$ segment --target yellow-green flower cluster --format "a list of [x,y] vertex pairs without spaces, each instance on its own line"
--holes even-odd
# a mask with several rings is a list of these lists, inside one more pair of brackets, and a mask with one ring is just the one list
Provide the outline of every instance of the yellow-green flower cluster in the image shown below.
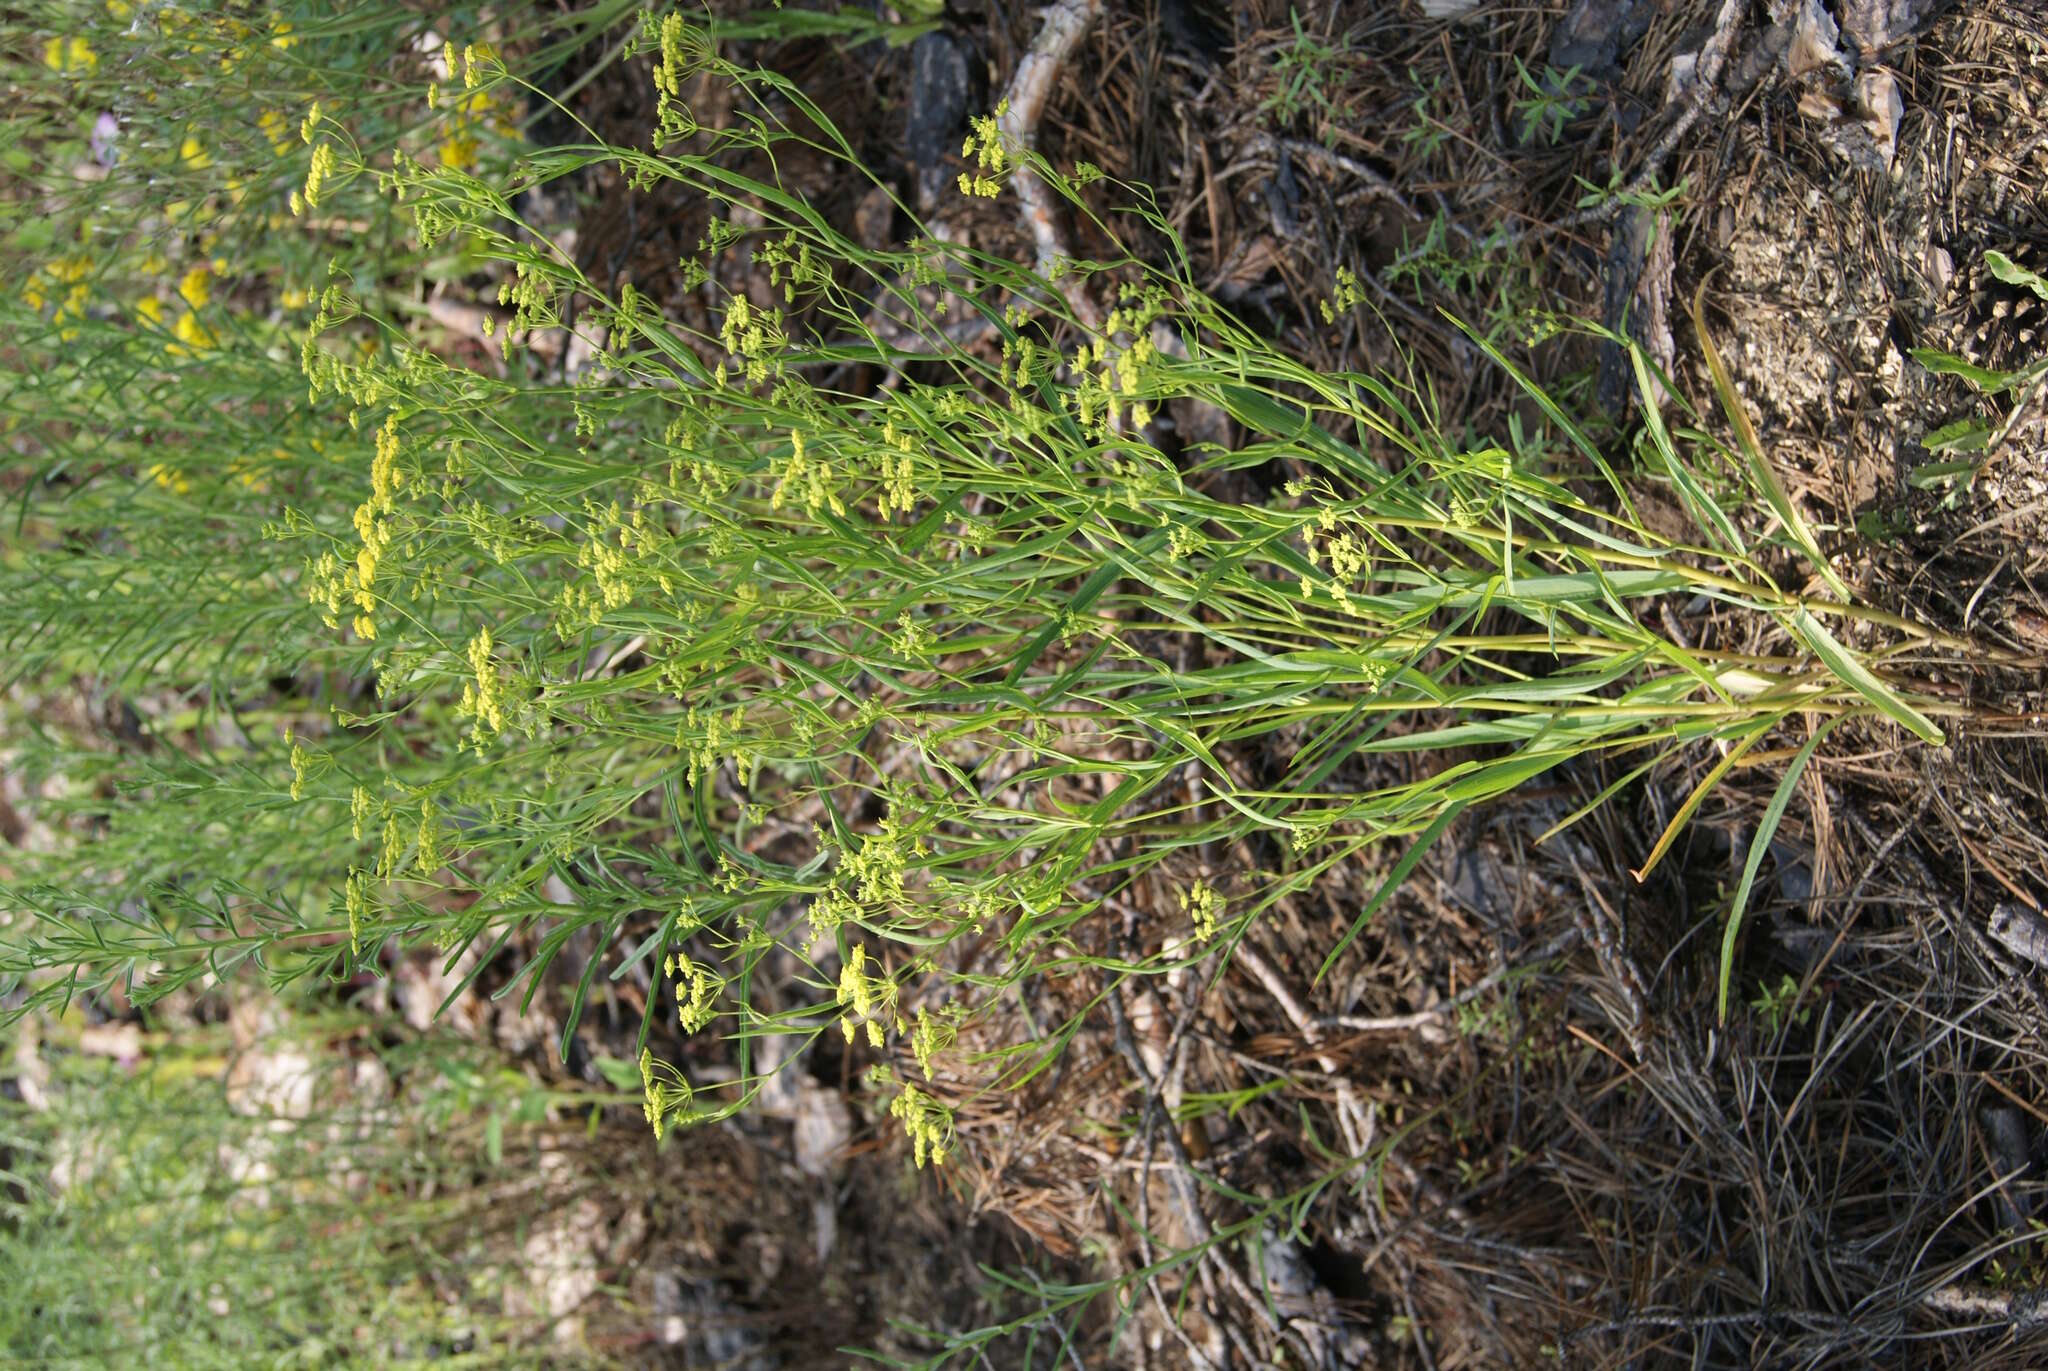
[[[735,362],[739,364],[748,382],[757,385],[783,374],[784,356],[790,345],[780,310],[755,306],[743,295],[733,295],[730,300],[718,334],[722,344]],[[714,380],[723,385],[725,374],[723,368],[713,371]]]
[[290,797],[295,803],[303,799],[305,782],[316,769],[316,758],[288,733],[287,738],[290,743],[289,762],[293,777],[289,790]]
[[324,609],[324,621],[334,629],[345,602],[352,603],[356,611],[351,627],[365,640],[377,637],[374,615],[378,605],[376,578],[394,539],[389,516],[395,512],[397,493],[407,479],[398,462],[402,451],[396,415],[390,416],[377,432],[371,472],[372,486],[370,497],[354,511],[353,523],[361,542],[351,566],[329,551],[311,564],[307,584],[308,599]]
[[377,637],[373,614],[377,606],[376,593],[372,585],[378,564],[378,552],[368,544],[359,548],[353,564],[345,563],[332,551],[324,552],[309,565],[306,583],[308,600],[322,610],[323,621],[330,629],[339,627],[339,617],[346,604],[353,604],[356,611],[350,625],[359,637],[369,641]]
[[726,981],[683,953],[672,953],[664,960],[664,968],[670,978],[676,982],[674,992],[680,1026],[685,1033],[695,1034],[710,1024],[716,1016],[716,1000]]
[[862,912],[860,905],[836,880],[813,899],[807,910],[807,918],[814,938],[829,938],[843,925],[860,917]]
[[[1339,515],[1325,505],[1316,512],[1316,528],[1308,530],[1304,537],[1304,555],[1311,566],[1319,566],[1325,555],[1329,561],[1329,579],[1325,587],[1340,607],[1348,611],[1351,603],[1348,583],[1356,579],[1369,581],[1373,566],[1373,536],[1370,532],[1339,528]],[[1305,574],[1300,585],[1305,598],[1313,593],[1313,581]],[[1318,531],[1325,535],[1319,548],[1316,537]]]
[[473,679],[465,684],[457,710],[458,717],[475,719],[471,738],[479,747],[504,730],[506,722],[506,700],[505,689],[493,657],[493,641],[489,627],[480,628],[467,646],[467,656]]
[[1179,893],[1179,906],[1190,918],[1197,941],[1206,942],[1215,936],[1226,907],[1223,895],[1205,880],[1197,879],[1189,889]]
[[370,918],[369,874],[352,868],[345,879],[344,900],[349,929],[351,956],[359,958],[361,954],[361,937],[364,926]]
[[958,183],[961,193],[986,198],[994,198],[1000,191],[1000,178],[1010,170],[1012,161],[1004,145],[999,122],[1008,113],[1008,101],[999,104],[992,115],[977,116],[971,120],[970,131],[963,144],[962,157],[973,161],[973,171],[960,173]]
[[1161,383],[1162,359],[1149,330],[1165,309],[1165,297],[1153,290],[1127,290],[1124,302],[1110,312],[1098,337],[1079,346],[1070,365],[1075,378],[1070,401],[1081,423],[1106,435],[1117,425],[1127,404],[1132,423],[1141,429],[1153,419],[1153,404],[1164,396],[1165,388]]
[[823,508],[842,518],[847,510],[838,490],[838,476],[829,460],[808,456],[803,430],[793,428],[790,433],[791,452],[788,457],[771,461],[770,472],[776,478],[770,499],[771,509],[782,510],[794,495],[809,514],[816,514]]
[[929,1083],[934,1077],[933,1063],[938,1053],[951,1046],[956,1038],[957,1031],[954,1025],[931,1016],[925,1007],[920,1005],[910,1039],[913,1053],[925,1078]]
[[898,617],[898,631],[892,639],[891,647],[899,656],[911,659],[921,658],[931,651],[935,640],[930,630],[920,623],[911,611],[905,610]]
[[666,536],[659,522],[649,517],[645,506],[635,506],[629,515],[616,501],[601,507],[593,500],[585,500],[585,514],[593,531],[591,539],[577,546],[577,565],[591,572],[597,586],[596,596],[576,593],[579,588],[565,586],[560,605],[562,616],[579,629],[585,620],[595,626],[605,612],[626,607],[633,599],[636,580],[666,583],[665,573],[642,566],[651,563]]
[[651,1051],[643,1049],[639,1063],[643,1087],[643,1115],[652,1128],[658,1142],[664,1136],[667,1119],[672,1112],[680,1112],[686,1124],[694,1110],[694,1091],[676,1068],[652,1057]]
[[1341,266],[1336,269],[1334,297],[1320,302],[1320,309],[1326,323],[1335,323],[1338,315],[1349,311],[1364,301],[1365,295],[1358,277],[1350,268]]
[[728,755],[733,758],[741,786],[750,783],[755,760],[751,750],[742,745],[745,716],[743,707],[736,705],[728,712],[691,706],[677,724],[673,746],[685,753],[685,779],[692,787],[709,782],[719,765]]
[[474,90],[483,84],[489,74],[489,66],[500,63],[495,50],[489,43],[466,43],[462,50],[462,64],[461,75],[465,90]]
[[1039,378],[1034,368],[1041,350],[1031,337],[1018,337],[1014,342],[1007,340],[1002,344],[1001,361],[998,366],[997,383],[1012,390],[1012,407],[1023,406],[1036,409],[1038,401],[1033,391]]
[[927,1093],[907,1082],[888,1108],[891,1116],[901,1121],[912,1144],[916,1164],[921,1170],[926,1164],[943,1165],[948,1155],[948,1147],[953,1130],[953,1113]]
[[915,443],[911,433],[901,428],[892,419],[885,421],[882,433],[883,446],[880,455],[881,492],[877,504],[878,512],[885,521],[897,512],[909,514],[918,498],[918,470],[914,459]]
[[858,899],[870,905],[901,903],[905,893],[905,877],[909,855],[924,856],[928,852],[921,839],[907,843],[894,815],[881,820],[878,833],[862,836],[859,850],[846,853],[842,861],[841,874],[854,882]]
[[382,834],[380,853],[375,869],[378,876],[385,879],[394,879],[402,874],[402,866],[406,850],[406,834],[397,814],[394,812],[387,814]]
[[898,988],[886,975],[875,975],[867,972],[867,954],[863,944],[854,943],[841,970],[838,984],[839,1002],[843,1008],[841,1026],[846,1041],[851,1045],[863,1023],[869,1044],[879,1050],[885,1043],[886,1025],[894,1020]]
[[541,262],[535,257],[515,260],[513,278],[500,284],[499,304],[512,307],[513,313],[501,343],[501,349],[508,358],[514,343],[514,334],[555,327],[560,323],[554,296]]
[[[653,144],[658,150],[672,139],[688,137],[696,132],[696,124],[688,108],[680,103],[682,78],[710,64],[712,55],[706,35],[686,24],[678,13],[663,16],[656,28],[656,41],[660,56],[653,73],[657,94],[657,126]],[[655,27],[651,15],[647,21],[650,27]]]
[[799,287],[821,287],[831,284],[831,270],[818,260],[809,241],[799,242],[792,232],[779,240],[769,240],[755,248],[753,258],[755,265],[764,268],[771,286],[781,286],[786,304],[796,304]]
[[415,834],[415,870],[423,878],[431,877],[442,867],[441,828],[438,806],[432,798],[423,799]]
[[1185,560],[1199,553],[1207,544],[1208,539],[1197,530],[1182,524],[1175,524],[1169,528],[1167,551],[1169,558],[1175,561]]
[[308,208],[316,207],[338,170],[338,157],[331,142],[323,141],[314,149],[309,165],[307,176],[302,190],[293,192],[290,202],[293,214],[304,214]]
[[462,47],[459,57],[452,43],[444,48],[445,74],[450,82],[460,77],[464,92],[451,100],[442,95],[439,83],[430,84],[426,95],[429,109],[446,110],[447,120],[435,152],[441,167],[457,171],[470,171],[475,167],[483,133],[491,131],[508,138],[518,136],[520,108],[516,100],[504,100],[485,86],[493,64],[502,67],[496,53],[488,44],[472,43]]

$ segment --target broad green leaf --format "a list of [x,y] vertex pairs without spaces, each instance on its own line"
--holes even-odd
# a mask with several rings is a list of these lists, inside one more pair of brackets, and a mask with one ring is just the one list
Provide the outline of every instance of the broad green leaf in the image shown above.
[[2001,281],[2028,289],[2041,299],[2048,300],[2048,279],[2044,279],[2040,274],[2019,266],[2004,254],[1995,250],[1987,250],[1983,256],[1983,261],[1992,274]]
[[1913,359],[1929,371],[1941,375],[1956,375],[1978,390],[1988,394],[1998,394],[2012,387],[2025,377],[2026,371],[1997,371],[1979,366],[1951,353],[1932,348],[1917,348],[1909,350]]
[[1917,489],[1931,489],[1952,478],[1973,476],[1978,468],[1979,463],[1964,461],[1950,461],[1923,464],[1914,468],[1908,475],[1909,484]]
[[1988,444],[1991,426],[1987,420],[1971,416],[1943,426],[1927,434],[1922,441],[1927,450],[1933,453],[1982,451]]

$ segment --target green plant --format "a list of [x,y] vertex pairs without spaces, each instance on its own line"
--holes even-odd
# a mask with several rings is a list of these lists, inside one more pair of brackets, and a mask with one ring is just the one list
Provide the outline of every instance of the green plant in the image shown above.
[[[1919,465],[1909,475],[1909,482],[1918,489],[1934,488],[1960,478],[1958,490],[1968,490],[1983,459],[1963,455],[1985,453],[2001,444],[2024,409],[2037,398],[2048,377],[2048,355],[2008,370],[1988,368],[1941,349],[1921,347],[1909,351],[1913,359],[1934,375],[1952,375],[1986,398],[2012,396],[2007,414],[2001,423],[1984,413],[1964,417],[1930,431],[1921,443],[1940,460]],[[2017,265],[2003,253],[1986,251],[1984,265],[1993,277],[2048,300],[2048,279]]]
[[1455,236],[1445,214],[1440,210],[1429,222],[1420,241],[1408,246],[1381,274],[1390,285],[1405,284],[1420,297],[1430,291],[1480,302],[1480,331],[1493,340],[1525,332],[1539,296],[1537,270],[1510,235],[1497,231],[1477,239]]
[[1804,1028],[1810,1018],[1811,1010],[1803,1006],[1792,1013],[1792,1006],[1798,1001],[1799,981],[1788,974],[1783,976],[1775,987],[1768,983],[1759,983],[1756,997],[1751,1001],[1751,1007],[1763,1021],[1767,1036],[1776,1037],[1788,1020]]
[[[1665,419],[1647,358],[1634,348],[1655,468],[1698,526],[1685,538],[1652,528],[1583,426],[1501,349],[1497,322],[1467,333],[1543,415],[1543,436],[1449,436],[1429,380],[1311,369],[1199,290],[1170,223],[1140,187],[1108,185],[1125,208],[1098,216],[1072,177],[978,121],[974,190],[994,194],[1020,166],[1041,177],[1111,247],[1046,275],[923,230],[880,250],[850,239],[784,169],[819,162],[871,180],[852,145],[797,83],[727,61],[715,36],[669,14],[641,32],[659,90],[654,145],[503,146],[495,159],[436,156],[395,88],[367,114],[325,97],[299,120],[284,230],[322,244],[342,209],[391,225],[392,258],[339,264],[312,283],[304,317],[191,304],[213,341],[170,339],[129,312],[10,298],[0,310],[25,366],[0,382],[12,436],[16,534],[0,572],[0,634],[29,690],[80,677],[148,706],[135,751],[114,752],[78,726],[30,730],[17,749],[53,820],[89,835],[0,885],[15,920],[0,943],[0,985],[33,1012],[118,992],[139,1005],[241,970],[280,984],[352,981],[416,953],[530,999],[573,937],[594,949],[562,995],[563,1049],[590,996],[631,975],[648,981],[638,1064],[607,1063],[657,1132],[732,1116],[828,1033],[856,1059],[924,1163],[957,1149],[952,1110],[1049,1069],[1087,1011],[1026,1040],[973,1039],[1033,979],[1087,977],[1093,1006],[1134,979],[1220,965],[1250,924],[1382,848],[1399,854],[1318,960],[1328,975],[1395,888],[1465,812],[1561,767],[1620,757],[1635,775],[1707,743],[1722,751],[1648,857],[1646,875],[1730,766],[1785,727],[1815,726],[1754,845],[1726,938],[1802,764],[1834,721],[1890,719],[1929,741],[1952,704],[1922,699],[1888,665],[1896,644],[1965,646],[1847,594],[1758,448],[1702,323],[1704,346],[1738,443],[1724,480],[1777,515],[1775,541],[1832,592],[1779,581],[1695,468],[1722,455]],[[716,207],[684,271],[711,314],[693,325],[632,288],[595,281],[516,197],[602,171]],[[449,43],[439,72],[408,70],[414,98],[541,103],[545,91],[491,46]],[[421,279],[492,281],[483,352],[449,346],[418,307]],[[1706,596],[1752,629],[1740,648],[1686,645],[1659,630],[1661,598]],[[1173,402],[1220,410],[1244,440],[1173,455],[1150,441],[1152,418]],[[1331,1155],[1324,1178],[1213,1238],[1238,1243],[1372,1159]],[[1048,1292],[1025,1322],[1077,1310],[1115,1284]],[[576,332],[589,364],[568,375],[533,353]],[[1170,246],[1151,263],[1114,248],[1132,221]],[[731,116],[704,127],[683,98],[701,80]],[[1271,499],[1237,499],[1231,473],[1275,472]],[[675,1062],[652,1028],[700,1040]],[[1135,943],[1108,911],[1150,914]]]
[[1334,142],[1336,122],[1343,113],[1339,87],[1343,77],[1342,65],[1350,56],[1350,38],[1319,36],[1304,26],[1298,10],[1290,9],[1291,43],[1281,47],[1273,58],[1277,88],[1261,102],[1260,109],[1287,125],[1307,113],[1321,121],[1324,141]]
[[[1514,60],[1519,82],[1528,94],[1513,101],[1514,114],[1519,123],[1518,141],[1525,146],[1541,135],[1547,145],[1555,145],[1568,125],[1586,112],[1584,93],[1574,94],[1574,88],[1584,80],[1577,65],[1561,72],[1546,65],[1541,79],[1532,74],[1517,55]],[[1585,89],[1590,90],[1592,82],[1584,81]]]
[[1413,122],[1401,131],[1401,142],[1418,156],[1428,158],[1454,137],[1452,129],[1430,108],[1442,89],[1441,76],[1431,76],[1427,89],[1411,67],[1408,74],[1410,84],[1418,90],[1412,102]]
[[1605,187],[1577,176],[1572,179],[1585,190],[1576,203],[1579,209],[1602,208],[1613,205],[1621,205],[1657,211],[1668,209],[1688,195],[1689,180],[1684,178],[1674,187],[1662,187],[1653,175],[1643,187],[1632,187],[1624,182],[1620,169],[1616,167]]
[[[957,983],[965,1012],[987,991],[1086,961],[1089,917],[1179,854],[1267,834],[1272,863],[1180,882],[1206,911],[1192,945],[1134,970],[1196,961],[1273,903],[1380,841],[1408,840],[1403,873],[1464,809],[1579,756],[1724,739],[1739,754],[1790,717],[1884,711],[1933,736],[1922,714],[1824,628],[1822,617],[1911,630],[1896,617],[1782,591],[1704,503],[1705,544],[1670,545],[1639,524],[1590,441],[1536,388],[1531,394],[1616,500],[1608,512],[1491,447],[1448,444],[1419,397],[1368,375],[1314,373],[1270,348],[1175,273],[1131,262],[1083,278],[1121,303],[1096,330],[1027,270],[928,238],[882,253],[860,248],[778,183],[733,170],[733,154],[798,145],[852,160],[822,114],[784,78],[725,65],[706,39],[669,20],[650,32],[665,64],[694,64],[727,82],[752,120],[666,149],[560,149],[528,159],[514,176],[560,178],[601,160],[749,207],[756,223],[715,228],[700,260],[708,277],[736,250],[765,265],[780,304],[731,295],[717,331],[693,336],[627,291],[612,299],[517,221],[503,192],[465,172],[403,157],[377,176],[416,222],[425,248],[503,265],[506,356],[578,298],[607,333],[600,368],[566,389],[449,366],[340,282],[325,289],[302,358],[340,473],[291,490],[203,553],[240,564],[216,634],[289,619],[298,651],[376,694],[279,701],[245,744],[147,766],[101,849],[66,885],[16,888],[38,931],[8,954],[44,1004],[154,968],[139,997],[245,959],[281,979],[375,967],[385,946],[506,947],[522,929],[538,935],[531,978],[577,926],[620,948],[607,974],[672,957],[710,972],[707,1022],[744,1036],[844,1029],[882,1045],[919,1035],[905,1006],[949,983],[945,950],[970,933],[1000,938],[1008,964]],[[1705,594],[1783,623],[1796,648],[1775,659],[1687,650],[1651,631],[1634,607],[1670,593]],[[115,470],[30,501],[50,529],[123,516],[141,533],[223,513]],[[99,666],[139,625],[112,626],[38,584],[89,554],[52,548],[31,567],[14,615]],[[1177,469],[1141,439],[1149,411],[1178,396],[1222,407],[1251,439]],[[817,967],[811,1003],[763,1017],[747,989],[772,945],[837,947],[838,971]],[[1205,495],[1204,473],[1283,456],[1300,472],[1281,501],[1252,507]],[[1229,777],[1218,751],[1272,737],[1298,738],[1283,774],[1249,787]],[[1423,778],[1360,788],[1352,770],[1387,752],[1445,758]],[[775,813],[817,815],[801,854],[771,859],[753,838]],[[904,386],[865,394],[817,382],[850,362],[918,370]],[[310,128],[342,187],[370,171],[325,110]],[[165,820],[222,840],[202,868],[160,841]],[[761,1081],[695,1092],[691,1118],[741,1108]],[[977,320],[1001,358],[948,342],[939,310]],[[114,862],[142,902],[91,893]],[[191,585],[190,557],[161,548],[171,586]],[[1196,652],[1182,667],[1144,645],[1165,636]],[[1023,1044],[1001,1055],[1011,1076],[1044,1064]],[[1207,802],[1180,793],[1189,765],[1207,776]],[[478,89],[517,80],[478,56]],[[1664,439],[1663,460],[1684,489],[1685,459]],[[1151,346],[1157,327],[1177,334],[1184,357]],[[115,582],[157,572],[126,560]]]
[[[341,1048],[365,1024],[303,1005],[291,1024],[267,1021],[262,1044],[238,1051],[218,1028],[137,1033],[138,1057],[131,1065],[62,1049],[75,1032],[54,1024],[42,1044],[53,1064],[38,1107],[0,1104],[0,1140],[8,1150],[8,1189],[0,1192],[0,1255],[13,1277],[0,1288],[0,1356],[15,1365],[115,1365],[156,1354],[195,1369],[259,1364],[417,1366],[455,1355],[476,1366],[577,1365],[584,1359],[547,1343],[547,1315],[519,1312],[517,1293],[526,1280],[503,1202],[528,1187],[521,1175],[493,1170],[508,1126],[476,1105],[418,1111],[400,1106],[407,1092],[462,1090],[458,1078],[490,1067],[476,1050],[433,1040],[362,1058]],[[511,1136],[535,1146],[555,1105],[569,1097],[511,1124]]]

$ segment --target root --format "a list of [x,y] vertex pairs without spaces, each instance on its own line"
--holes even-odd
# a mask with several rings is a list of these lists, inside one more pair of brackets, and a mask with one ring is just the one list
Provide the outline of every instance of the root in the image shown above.
[[[1036,132],[1054,83],[1076,46],[1100,13],[1100,0],[1059,0],[1043,10],[1044,22],[1036,39],[1020,61],[1007,90],[999,127],[1006,143],[1021,149],[1035,149]],[[1020,199],[1024,224],[1034,243],[1038,273],[1051,279],[1055,264],[1068,256],[1054,216],[1053,195],[1043,180],[1027,166],[1018,166],[1010,180]],[[1090,328],[1100,328],[1104,314],[1074,276],[1062,277],[1062,292],[1078,318]]]

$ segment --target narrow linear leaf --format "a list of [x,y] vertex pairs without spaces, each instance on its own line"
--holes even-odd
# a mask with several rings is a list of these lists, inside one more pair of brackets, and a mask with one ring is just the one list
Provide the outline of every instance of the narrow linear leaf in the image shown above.
[[1362,931],[1383,903],[1406,879],[1430,847],[1463,811],[1465,802],[1457,802],[1446,808],[1421,834],[1397,863],[1372,898],[1322,962],[1315,977],[1317,984],[1327,974],[1341,955]]
[[1822,741],[1846,716],[1835,716],[1824,720],[1795,754],[1761,818],[1732,901],[1723,935],[1719,970],[1718,997],[1719,1021],[1726,1022],[1735,947],[1753,884],[1773,838],[1808,763]]
[[1872,704],[1925,741],[1938,746],[1946,744],[1944,733],[1860,661],[1853,653],[1837,640],[1811,612],[1802,608],[1790,617],[1790,626],[1838,679],[1849,685]]
[[1790,498],[1762,450],[1759,438],[1705,322],[1704,299],[1706,285],[1704,281],[1693,298],[1692,313],[1697,335],[1719,401],[1735,433],[1754,480],[1783,526],[1834,593],[1845,601],[1852,598],[1848,590],[1831,569],[1808,525]]
[[1647,880],[1706,797],[1719,782],[1776,721],[1774,717],[1752,727],[1705,776],[1675,813],[1642,867],[1632,873],[1639,883]]
[[1652,379],[1648,360],[1641,347],[1630,340],[1629,354],[1640,392],[1640,404],[1645,423],[1657,454],[1695,521],[1703,530],[1717,535],[1739,555],[1747,555],[1747,550],[1734,524],[1682,462],[1663,420],[1659,398],[1662,388]]

